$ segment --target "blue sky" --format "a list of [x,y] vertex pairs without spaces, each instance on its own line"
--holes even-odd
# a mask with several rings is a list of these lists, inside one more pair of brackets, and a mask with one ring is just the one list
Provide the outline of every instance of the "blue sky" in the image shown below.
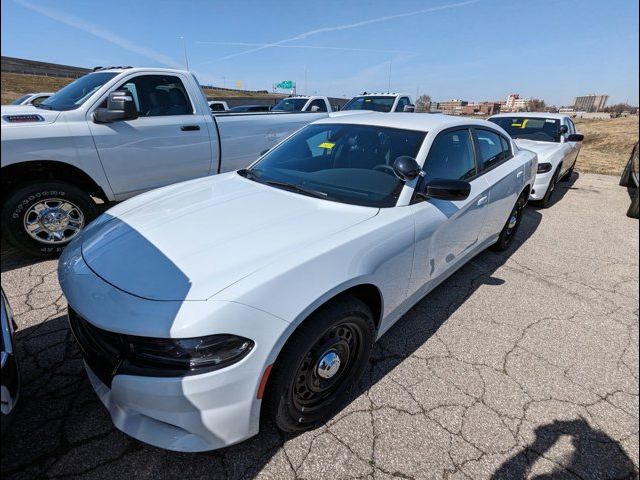
[[249,89],[270,89],[273,82],[290,79],[297,82],[299,93],[350,96],[364,91],[388,91],[390,74],[390,90],[430,94],[434,100],[460,98],[471,101],[504,99],[510,92],[543,99],[549,104],[570,104],[575,94],[608,93],[612,103],[626,101],[638,105],[638,2],[634,0],[564,0],[560,1],[462,0],[279,1],[147,0],[101,2],[84,0],[1,0],[2,55],[83,66],[120,65],[185,67],[181,35],[187,48],[189,66],[203,84],[234,86],[239,81]]

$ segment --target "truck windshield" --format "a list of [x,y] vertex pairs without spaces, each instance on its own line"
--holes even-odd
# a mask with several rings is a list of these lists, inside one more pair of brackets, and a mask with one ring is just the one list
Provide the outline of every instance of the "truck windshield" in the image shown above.
[[300,98],[296,99],[292,98],[286,98],[282,100],[271,109],[273,111],[283,111],[290,112],[301,111],[309,99]]
[[378,207],[393,207],[405,183],[395,176],[392,166],[398,156],[407,155],[415,158],[425,137],[425,132],[366,125],[346,124],[313,124],[304,128],[266,154],[250,168],[237,172],[246,178],[278,188],[286,189],[301,194],[349,204]]
[[367,110],[379,112],[390,112],[393,106],[395,100],[395,96],[359,96],[351,99],[341,110]]
[[75,109],[82,105],[86,99],[110,80],[118,74],[114,72],[99,72],[95,73],[91,73],[80,78],[63,88],[39,104],[38,107],[56,111],[71,110]]
[[528,139],[537,141],[554,142],[560,142],[561,135],[560,132],[560,121],[557,119],[538,117],[514,116],[500,117],[490,118],[489,120],[503,128],[512,138]]

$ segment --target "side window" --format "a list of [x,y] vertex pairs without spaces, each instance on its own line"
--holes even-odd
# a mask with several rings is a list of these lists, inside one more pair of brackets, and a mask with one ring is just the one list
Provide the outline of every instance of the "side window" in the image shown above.
[[483,169],[488,169],[499,163],[503,160],[509,157],[510,152],[504,150],[504,139],[496,133],[482,129],[476,129],[476,135],[480,159]]
[[184,115],[190,115],[194,113],[192,106],[185,88],[182,82],[179,78],[174,76],[154,75],[142,75],[129,80],[118,88],[129,90],[133,97],[141,117]]
[[406,97],[401,97],[398,102],[398,104],[395,110],[395,112],[404,112],[404,108],[405,106],[410,104],[408,98]]
[[500,137],[502,143],[502,147],[504,154],[504,158],[509,158],[512,156],[511,145],[509,141],[505,138],[505,137],[501,136]]
[[314,107],[318,107],[319,108],[315,111],[322,112],[326,112],[327,110],[326,105],[324,101],[320,99],[319,99],[312,101],[307,110],[308,111],[312,111],[313,106]]
[[222,104],[216,103],[214,103],[210,105],[210,107],[211,111],[215,112],[220,111],[224,111],[224,107]]
[[36,105],[38,105],[48,98],[48,96],[40,96],[42,97],[37,97],[31,101],[31,104],[35,106]]
[[477,172],[473,148],[473,142],[469,129],[462,129],[444,133],[437,137],[431,147],[424,166],[425,175],[424,180],[427,182],[437,178],[440,179],[446,179],[465,180],[475,176]]
[[570,119],[566,118],[565,117],[564,122],[568,128],[568,135],[571,135],[576,133],[575,125],[574,124]]

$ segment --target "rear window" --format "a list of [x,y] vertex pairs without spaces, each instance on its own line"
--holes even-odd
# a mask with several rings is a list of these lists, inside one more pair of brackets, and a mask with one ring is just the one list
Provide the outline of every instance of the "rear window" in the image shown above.
[[343,110],[366,110],[380,112],[390,112],[395,101],[395,96],[361,96],[359,97],[355,97],[348,102],[343,108]]

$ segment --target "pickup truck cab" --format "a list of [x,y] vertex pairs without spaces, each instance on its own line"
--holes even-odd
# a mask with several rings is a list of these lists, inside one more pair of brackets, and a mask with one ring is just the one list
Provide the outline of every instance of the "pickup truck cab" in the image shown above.
[[272,107],[271,111],[276,112],[333,112],[332,108],[328,98],[323,96],[292,96],[283,99],[274,106]]
[[535,183],[530,196],[530,200],[537,203],[542,209],[551,206],[556,184],[560,181],[568,181],[572,175],[584,136],[576,131],[576,127],[571,118],[566,115],[541,112],[524,112],[522,113],[506,113],[492,116],[487,120],[502,127],[513,139],[520,148],[534,151],[538,156],[538,168]]
[[352,98],[342,109],[342,111],[352,111],[363,110],[387,113],[394,112],[414,112],[414,105],[410,95],[399,93],[366,93]]
[[71,83],[37,106],[3,106],[1,112],[2,200],[1,223],[3,236],[16,247],[29,253],[42,256],[56,255],[97,213],[95,198],[105,202],[120,201],[148,190],[187,180],[242,168],[254,161],[262,151],[267,150],[304,125],[327,116],[327,112],[287,114],[256,113],[213,115],[196,78],[190,72],[171,69],[118,67],[97,70]]

